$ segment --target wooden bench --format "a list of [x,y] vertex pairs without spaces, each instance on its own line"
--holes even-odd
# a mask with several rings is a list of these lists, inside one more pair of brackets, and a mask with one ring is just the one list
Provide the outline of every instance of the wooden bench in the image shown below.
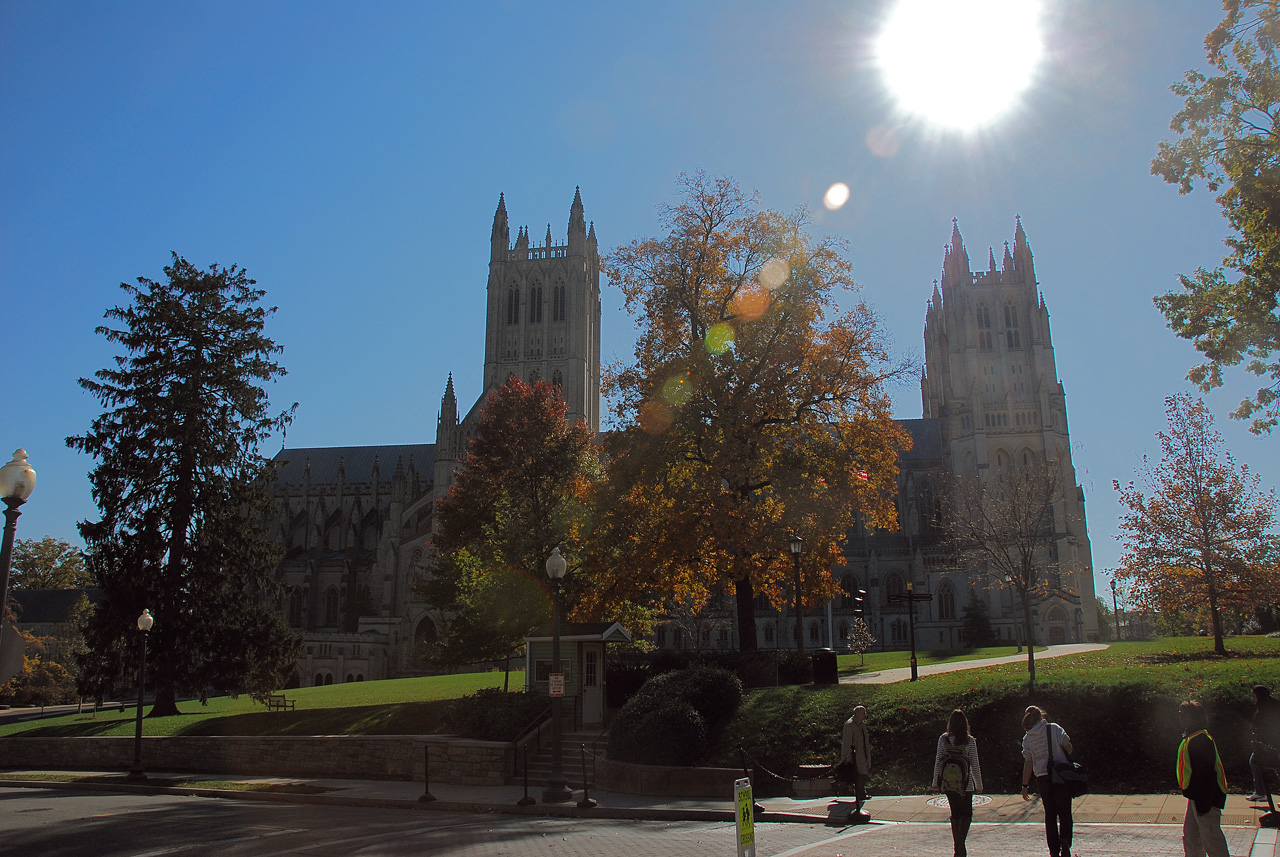
[[268,694],[266,701],[267,705],[269,711],[277,711],[294,710],[296,705],[296,700],[288,699],[283,692]]

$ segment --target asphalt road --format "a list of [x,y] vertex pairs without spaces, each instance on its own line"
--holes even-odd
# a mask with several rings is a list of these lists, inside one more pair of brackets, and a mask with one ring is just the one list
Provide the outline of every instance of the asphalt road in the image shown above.
[[[61,857],[160,857],[164,855],[219,855],[223,857],[406,857],[595,857],[599,855],[659,855],[673,857],[735,856],[734,825],[722,823],[555,819],[391,809],[384,810],[157,795],[127,795],[18,789],[0,791],[0,855],[57,855]],[[805,824],[767,824],[757,827],[758,857],[853,857],[857,855],[911,855],[915,857],[948,857],[953,852],[946,824],[890,824],[841,829]],[[1075,852],[1081,855],[1181,856],[1180,827],[1159,825],[1077,825]],[[971,852],[1017,857],[1044,853],[1043,827],[1038,824],[976,824],[968,839]],[[1232,857],[1248,856],[1255,831],[1234,827],[1228,831]]]

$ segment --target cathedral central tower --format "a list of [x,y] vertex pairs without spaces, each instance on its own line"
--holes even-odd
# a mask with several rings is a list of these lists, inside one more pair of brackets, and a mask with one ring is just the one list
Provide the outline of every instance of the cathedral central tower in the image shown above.
[[549,224],[542,245],[532,244],[528,227],[519,227],[515,244],[511,244],[504,196],[500,197],[492,228],[485,344],[484,387],[485,392],[503,384],[509,376],[516,375],[531,383],[539,378],[551,381],[560,388],[567,403],[569,420],[583,420],[594,435],[600,428],[600,320],[599,263],[594,225],[585,223],[581,195],[576,189],[570,210],[565,244],[555,244]]

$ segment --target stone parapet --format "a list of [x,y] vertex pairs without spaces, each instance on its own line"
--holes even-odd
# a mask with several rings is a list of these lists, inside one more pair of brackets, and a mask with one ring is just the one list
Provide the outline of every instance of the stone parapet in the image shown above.
[[[510,743],[468,740],[450,736],[290,736],[286,737],[216,736],[143,737],[142,756],[146,770],[223,774],[368,779],[423,780],[424,748],[429,748],[431,781],[441,783],[478,786],[502,785],[515,764]],[[124,771],[132,766],[135,740],[130,737],[82,737],[70,738],[16,737],[0,739],[0,757],[9,769]]]

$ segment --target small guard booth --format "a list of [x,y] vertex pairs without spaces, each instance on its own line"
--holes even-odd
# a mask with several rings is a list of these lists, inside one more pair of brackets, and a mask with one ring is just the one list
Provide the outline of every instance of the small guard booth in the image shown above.
[[551,625],[535,628],[526,638],[526,690],[549,694],[549,676],[554,672],[563,672],[565,676],[564,697],[578,713],[577,721],[582,724],[603,724],[606,709],[605,682],[605,646],[610,643],[630,643],[634,638],[618,623],[561,623],[561,670],[552,669],[553,638]]

